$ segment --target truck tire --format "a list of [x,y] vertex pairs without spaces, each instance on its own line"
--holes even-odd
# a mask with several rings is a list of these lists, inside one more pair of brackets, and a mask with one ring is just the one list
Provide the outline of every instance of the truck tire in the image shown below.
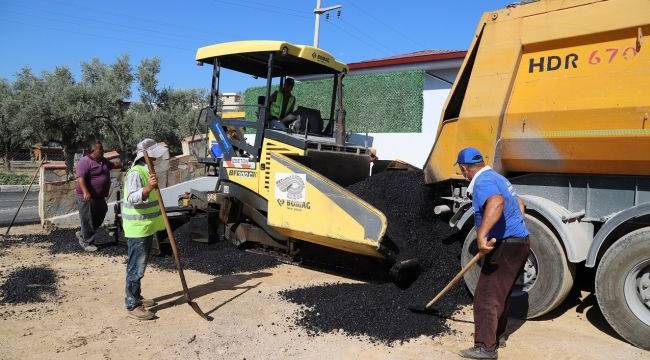
[[[525,219],[530,235],[530,242],[531,250],[525,266],[511,295],[511,306],[517,315],[526,318],[533,318],[541,316],[556,308],[567,296],[573,285],[575,270],[574,264],[568,262],[561,244],[556,235],[543,223],[530,215],[526,214]],[[461,263],[464,267],[478,251],[476,243],[476,230],[472,229],[466,237],[461,256]],[[482,261],[464,275],[464,279],[471,293],[473,294],[477,284],[481,268]]]
[[650,351],[650,226],[626,234],[617,241],[606,251],[601,260],[596,273],[595,290],[600,309],[608,322],[622,337],[634,345]]

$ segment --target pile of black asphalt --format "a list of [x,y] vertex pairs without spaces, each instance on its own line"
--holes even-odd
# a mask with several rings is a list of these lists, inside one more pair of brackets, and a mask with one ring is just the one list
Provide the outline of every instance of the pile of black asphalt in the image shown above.
[[418,259],[422,274],[406,289],[401,289],[389,281],[380,277],[361,283],[331,283],[314,286],[294,288],[281,292],[281,296],[291,302],[301,305],[296,322],[314,336],[322,332],[343,332],[355,335],[368,336],[371,340],[389,344],[406,341],[422,336],[435,336],[447,334],[452,332],[447,322],[454,312],[471,303],[470,295],[463,284],[456,285],[436,306],[437,315],[419,314],[409,311],[408,306],[425,304],[454,277],[460,269],[460,254],[462,242],[445,220],[434,215],[433,209],[439,202],[440,193],[424,184],[422,171],[385,171],[347,188],[352,192],[384,213],[388,221],[387,235],[400,252],[396,255],[397,260]]
[[54,270],[46,266],[31,266],[29,267],[21,267],[14,270],[6,276],[4,282],[0,287],[0,303],[5,304],[13,304],[38,303],[48,301],[48,298],[56,294],[57,288],[57,275]]

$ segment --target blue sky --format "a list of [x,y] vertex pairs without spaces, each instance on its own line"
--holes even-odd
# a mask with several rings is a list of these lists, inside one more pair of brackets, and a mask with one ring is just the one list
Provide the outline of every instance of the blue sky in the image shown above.
[[[196,48],[209,44],[237,40],[263,39],[284,40],[300,44],[312,44],[314,23],[313,10],[316,0],[202,0],[188,1],[111,0],[107,1],[87,0],[0,0],[0,77],[13,79],[16,72],[25,65],[37,72],[53,69],[56,65],[66,65],[79,75],[80,63],[95,57],[109,63],[122,54],[129,54],[134,68],[142,58],[158,56],[161,60],[160,85],[178,88],[208,88],[210,81],[210,68],[196,66],[193,60]],[[344,5],[339,19],[334,12],[329,21],[321,20],[320,47],[328,51],[341,61],[352,62],[426,49],[466,49],[474,32],[478,19],[483,12],[503,7],[515,0],[459,0],[449,1],[419,0],[415,1],[323,0],[323,6],[338,4]],[[262,82],[238,74],[223,72],[222,91],[239,91]]]

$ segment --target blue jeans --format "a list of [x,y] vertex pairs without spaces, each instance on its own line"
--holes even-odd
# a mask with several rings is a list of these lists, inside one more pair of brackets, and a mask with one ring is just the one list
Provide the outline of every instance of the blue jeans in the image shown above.
[[141,287],[141,279],[143,278],[145,271],[147,262],[151,248],[154,234],[149,236],[138,238],[127,238],[128,250],[128,255],[126,272],[125,303],[127,310],[131,310],[141,305],[142,304]]

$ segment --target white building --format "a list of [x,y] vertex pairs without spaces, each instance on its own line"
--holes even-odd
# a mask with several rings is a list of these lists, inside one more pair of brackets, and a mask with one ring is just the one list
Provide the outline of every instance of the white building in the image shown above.
[[[428,50],[349,64],[349,76],[415,70],[424,70],[426,75],[424,83],[421,133],[368,133],[367,146],[375,148],[379,158],[388,160],[399,159],[421,168],[423,167],[434,143],[442,111],[452,85],[461,66],[466,53],[465,51],[447,51]],[[366,142],[365,134],[352,134],[350,141],[363,146]]]
[[223,106],[223,111],[229,112],[234,111],[241,111],[242,97],[240,93],[230,92],[225,92],[220,94],[219,98]]

